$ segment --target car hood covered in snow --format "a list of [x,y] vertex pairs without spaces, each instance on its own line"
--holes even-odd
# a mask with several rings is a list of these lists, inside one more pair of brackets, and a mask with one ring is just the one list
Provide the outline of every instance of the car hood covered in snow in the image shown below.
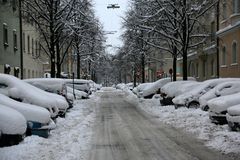
[[48,110],[42,107],[25,103],[19,102],[12,99],[4,95],[0,94],[0,104],[11,108],[16,110],[22,114],[25,118],[28,121],[32,121],[41,123],[45,124],[49,122],[50,120],[50,114]]
[[26,132],[27,124],[26,120],[22,114],[21,114],[15,110],[0,104],[0,132],[3,134],[15,135],[18,134],[22,135],[23,134]]

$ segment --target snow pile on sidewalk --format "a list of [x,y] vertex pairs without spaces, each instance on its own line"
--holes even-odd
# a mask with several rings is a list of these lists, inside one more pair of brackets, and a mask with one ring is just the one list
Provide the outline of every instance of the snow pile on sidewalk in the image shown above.
[[36,136],[30,136],[25,138],[23,142],[18,145],[4,148],[0,148],[0,159],[3,160],[51,160],[77,160],[86,159],[88,155],[87,154],[90,149],[90,144],[92,133],[92,129],[93,123],[95,119],[95,110],[93,104],[95,102],[90,99],[86,100],[77,101],[74,107],[67,114],[65,119],[61,118],[57,118],[57,128],[51,131],[51,136],[47,139]]
[[187,132],[189,132],[196,136],[200,139],[204,141],[206,146],[219,150],[224,153],[235,153],[240,154],[240,132],[235,132],[229,131],[228,125],[216,125],[210,122],[208,112],[203,111],[200,109],[194,109],[180,108],[176,110],[173,106],[160,106],[159,100],[156,99],[146,100],[141,99],[140,102],[139,107],[145,111],[157,117],[162,122],[169,125],[182,129]]

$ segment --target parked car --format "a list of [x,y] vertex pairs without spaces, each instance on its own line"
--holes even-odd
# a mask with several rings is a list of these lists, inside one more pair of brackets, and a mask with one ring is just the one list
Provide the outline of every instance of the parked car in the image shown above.
[[162,106],[167,105],[174,105],[174,102],[173,104],[172,99],[179,95],[180,95],[187,92],[187,91],[191,90],[195,87],[199,85],[202,82],[190,81],[176,81],[174,82],[170,82],[165,85],[161,88],[160,93],[161,99],[160,97],[160,102]]
[[46,92],[27,83],[13,76],[5,74],[1,74],[0,72],[0,93],[5,95],[11,98],[21,102],[37,105],[46,108],[50,112],[51,116],[51,118],[55,119],[57,116],[59,111],[57,106],[58,106],[57,100],[47,92]]
[[[72,88],[68,86],[67,87],[67,91],[68,97],[72,97],[74,99],[74,93],[75,94],[76,99],[85,99],[89,98],[89,95],[85,92],[77,90]],[[74,91],[74,92],[73,94],[73,89]]]
[[55,96],[58,104],[59,114],[59,116],[64,117],[67,110],[67,109],[72,107],[73,105],[73,99],[69,98],[67,95],[67,89],[66,84],[63,79],[57,78],[35,78],[31,79],[25,79],[24,81],[38,88],[53,94],[50,95]]
[[207,104],[207,100],[208,101],[211,99],[222,96],[229,95],[240,92],[240,80],[235,80],[237,81],[230,81],[224,82],[219,84],[214,88],[199,98],[199,100],[200,106],[202,110],[207,111],[209,108]]
[[144,88],[151,84],[152,83],[141,83],[143,84],[139,84],[137,87],[133,88],[132,92],[138,96],[139,98],[142,97]]
[[236,80],[240,80],[236,78],[220,78],[218,79],[213,79],[207,80],[199,84],[200,85],[196,87],[190,91],[187,92],[176,97],[172,100],[176,108],[183,106],[185,106],[189,108],[196,108],[200,107],[199,100],[200,97],[212,89],[219,84],[224,82]]
[[234,106],[240,104],[240,93],[236,93],[234,94],[233,94],[225,96],[215,98],[208,101],[207,104],[209,107],[209,117],[212,122],[218,124],[227,124],[226,114],[229,107]]
[[25,135],[27,127],[27,124],[26,120],[23,115],[18,112],[15,110],[1,104],[0,105],[0,147],[6,146],[15,145],[22,141]]
[[[90,86],[90,82],[89,80],[79,79],[73,79],[75,80],[71,79],[64,79],[67,85],[67,86],[71,87],[80,91],[83,91],[89,94],[91,94]],[[74,80],[74,83],[73,82]],[[73,86],[74,85],[74,88]]]
[[25,118],[27,122],[27,135],[39,135],[39,136],[47,138],[49,136],[50,130],[55,128],[55,124],[52,120],[50,116],[50,114],[48,110],[42,107],[25,103],[19,102],[12,99],[4,95],[0,94],[0,104],[11,108],[17,111],[22,114]]
[[240,104],[237,105],[233,106],[232,106],[227,109],[226,120],[227,118],[228,126],[230,127],[232,131],[240,131]]

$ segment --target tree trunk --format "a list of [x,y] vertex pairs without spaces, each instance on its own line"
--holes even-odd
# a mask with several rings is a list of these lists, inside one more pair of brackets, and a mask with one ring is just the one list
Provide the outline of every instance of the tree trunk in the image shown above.
[[49,27],[50,31],[50,46],[51,62],[51,77],[54,78],[55,78],[55,71],[56,73],[55,68],[55,42],[54,44],[55,39],[54,32],[55,34],[54,29],[54,20],[53,13],[53,9],[54,5],[52,0],[50,5],[52,9],[50,11],[50,29]]
[[60,54],[60,50],[59,41],[57,41],[56,46],[56,50],[57,58],[56,56],[57,60],[57,63],[56,61],[57,67],[57,72],[56,77],[59,78],[61,77],[61,64],[60,60],[61,62]]
[[80,79],[80,58],[79,47],[77,44],[77,79]]
[[176,66],[177,63],[177,57],[175,54],[173,57],[173,81],[176,81],[177,65]]
[[184,0],[183,3],[184,3],[183,6],[184,4],[183,10],[184,16],[184,20],[182,28],[183,28],[183,43],[182,50],[183,66],[183,80],[187,80],[188,77],[187,76],[188,69],[187,68],[187,47],[188,43],[186,42],[188,41],[187,37],[188,39],[187,35],[188,37],[187,32],[188,32],[187,27],[187,19],[186,6],[187,8],[186,4],[186,0]]

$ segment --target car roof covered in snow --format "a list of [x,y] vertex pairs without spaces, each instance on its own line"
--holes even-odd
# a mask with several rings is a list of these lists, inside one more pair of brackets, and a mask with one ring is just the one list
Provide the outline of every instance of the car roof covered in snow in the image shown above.
[[[53,94],[49,93],[31,85],[13,76],[4,74],[0,74],[0,84],[2,84],[7,85],[6,89],[1,88],[2,93],[12,98],[17,99],[21,99],[22,101],[23,102],[33,104],[44,107],[49,109],[53,109],[58,110],[57,105],[58,105],[57,102],[56,98],[54,98]],[[56,113],[58,112],[54,113],[52,114],[58,114]]]

